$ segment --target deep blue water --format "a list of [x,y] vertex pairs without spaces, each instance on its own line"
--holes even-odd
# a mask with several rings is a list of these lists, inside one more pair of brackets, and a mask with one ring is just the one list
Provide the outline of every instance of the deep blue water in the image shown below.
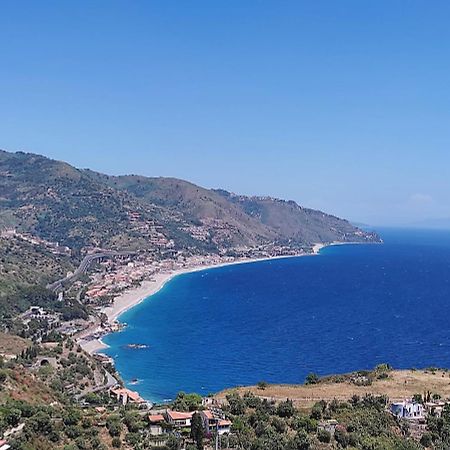
[[[325,248],[318,256],[283,259],[231,266],[183,275],[172,280],[161,291],[120,317],[128,326],[126,330],[106,337],[104,341],[112,347],[106,352],[115,358],[117,368],[127,383],[136,377],[140,382],[132,388],[148,399],[157,401],[173,398],[179,390],[206,394],[231,386],[251,384],[261,381],[288,383],[301,383],[310,371],[320,374],[339,373],[372,367],[385,361],[397,368],[436,366],[450,367],[450,231],[429,231],[384,229],[379,231],[385,241],[384,245],[348,245]],[[148,344],[147,349],[131,349],[124,347],[130,343]]]

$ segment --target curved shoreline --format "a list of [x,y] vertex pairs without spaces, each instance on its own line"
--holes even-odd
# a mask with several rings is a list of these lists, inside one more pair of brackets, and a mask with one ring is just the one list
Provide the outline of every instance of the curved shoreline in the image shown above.
[[[217,264],[207,264],[188,267],[168,272],[161,272],[154,274],[152,280],[144,280],[139,286],[126,290],[115,298],[112,304],[102,309],[101,312],[107,315],[108,321],[111,325],[116,324],[120,322],[120,318],[123,314],[159,292],[167,283],[178,276],[190,273],[220,268],[233,265],[254,263],[266,261],[318,255],[323,248],[334,246],[358,244],[371,244],[364,242],[332,242],[327,244],[321,243],[314,244],[312,247],[312,253],[304,253],[292,255],[286,255],[270,257],[241,259]],[[87,340],[83,339],[79,343],[85,351],[91,354],[98,353],[109,347],[101,338],[116,331],[112,331],[101,337]]]
[[[318,243],[312,247],[312,253],[308,253],[259,258],[253,258],[236,260],[217,264],[210,264],[194,266],[168,272],[155,273],[152,280],[144,280],[139,286],[126,290],[115,298],[112,304],[102,309],[101,312],[107,316],[109,324],[112,325],[120,321],[120,316],[157,293],[170,281],[176,277],[182,275],[195,272],[210,270],[233,265],[254,263],[266,261],[317,255],[324,248],[337,243],[324,244]],[[78,342],[82,348],[90,354],[99,353],[103,350],[109,347],[102,339],[105,336],[112,333],[107,333],[99,338],[89,339],[89,335],[85,337]]]
[[113,304],[103,309],[102,312],[107,315],[109,323],[112,323],[119,320],[121,315],[144,301],[161,290],[170,281],[176,277],[185,274],[215,269],[234,265],[254,263],[266,261],[317,255],[322,248],[336,244],[334,243],[331,244],[314,244],[312,253],[259,258],[244,259],[216,264],[202,265],[184,268],[170,272],[161,272],[154,275],[154,280],[144,280],[139,287],[127,290],[118,296],[113,300]]

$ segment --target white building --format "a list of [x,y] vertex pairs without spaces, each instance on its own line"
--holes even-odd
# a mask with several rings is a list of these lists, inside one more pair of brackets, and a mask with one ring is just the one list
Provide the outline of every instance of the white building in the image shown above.
[[0,440],[0,450],[7,450],[11,448],[9,444],[8,444],[6,440]]
[[417,402],[405,400],[406,401],[400,402],[392,403],[390,407],[390,411],[395,417],[400,418],[411,420],[412,419],[424,419],[424,408],[422,404]]
[[148,420],[149,420],[149,424],[150,434],[153,436],[158,436],[163,434],[164,432],[163,423],[164,425],[165,420],[164,416],[160,414],[155,414],[157,415],[149,415]]
[[224,418],[223,415],[214,414],[214,412],[210,410],[202,410],[200,412],[202,419],[203,425],[207,434],[208,435],[212,433],[217,431],[219,435],[224,435],[222,434],[230,433],[231,429],[232,422]]
[[167,410],[165,414],[166,419],[168,423],[176,427],[184,428],[186,427],[190,427],[191,425],[192,416],[194,415],[194,412],[181,412],[169,410]]

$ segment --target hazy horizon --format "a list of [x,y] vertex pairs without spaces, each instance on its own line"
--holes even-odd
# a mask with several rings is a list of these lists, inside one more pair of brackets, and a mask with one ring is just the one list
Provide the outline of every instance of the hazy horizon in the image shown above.
[[438,222],[450,227],[449,130],[450,32],[448,25],[450,4],[441,0],[429,5],[419,1],[363,3],[355,1],[310,3],[300,2],[217,3],[143,2],[54,3],[25,1],[4,3],[0,20],[0,48],[2,52],[0,129],[1,147],[9,151],[29,151],[112,175],[132,173],[148,176],[173,176],[210,188],[221,188],[246,195],[266,195],[287,199],[361,223],[373,225],[409,225]]

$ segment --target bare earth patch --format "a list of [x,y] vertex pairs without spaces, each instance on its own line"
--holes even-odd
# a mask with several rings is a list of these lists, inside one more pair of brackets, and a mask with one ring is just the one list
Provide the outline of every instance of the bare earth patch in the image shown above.
[[16,336],[4,333],[0,333],[0,355],[16,355],[20,354],[23,350],[31,345],[31,342],[18,336]]
[[316,402],[320,400],[330,401],[334,399],[342,401],[348,400],[354,395],[364,396],[365,394],[386,395],[393,401],[409,398],[416,394],[422,394],[427,391],[440,394],[444,398],[450,398],[450,372],[443,370],[430,371],[426,370],[397,370],[389,372],[388,378],[374,381],[370,386],[358,386],[348,381],[338,383],[333,381],[320,383],[313,385],[269,385],[264,389],[260,389],[256,386],[244,387],[222,391],[215,396],[218,400],[224,400],[227,393],[238,391],[241,395],[249,391],[260,397],[277,401],[291,399],[299,407],[309,408]]

